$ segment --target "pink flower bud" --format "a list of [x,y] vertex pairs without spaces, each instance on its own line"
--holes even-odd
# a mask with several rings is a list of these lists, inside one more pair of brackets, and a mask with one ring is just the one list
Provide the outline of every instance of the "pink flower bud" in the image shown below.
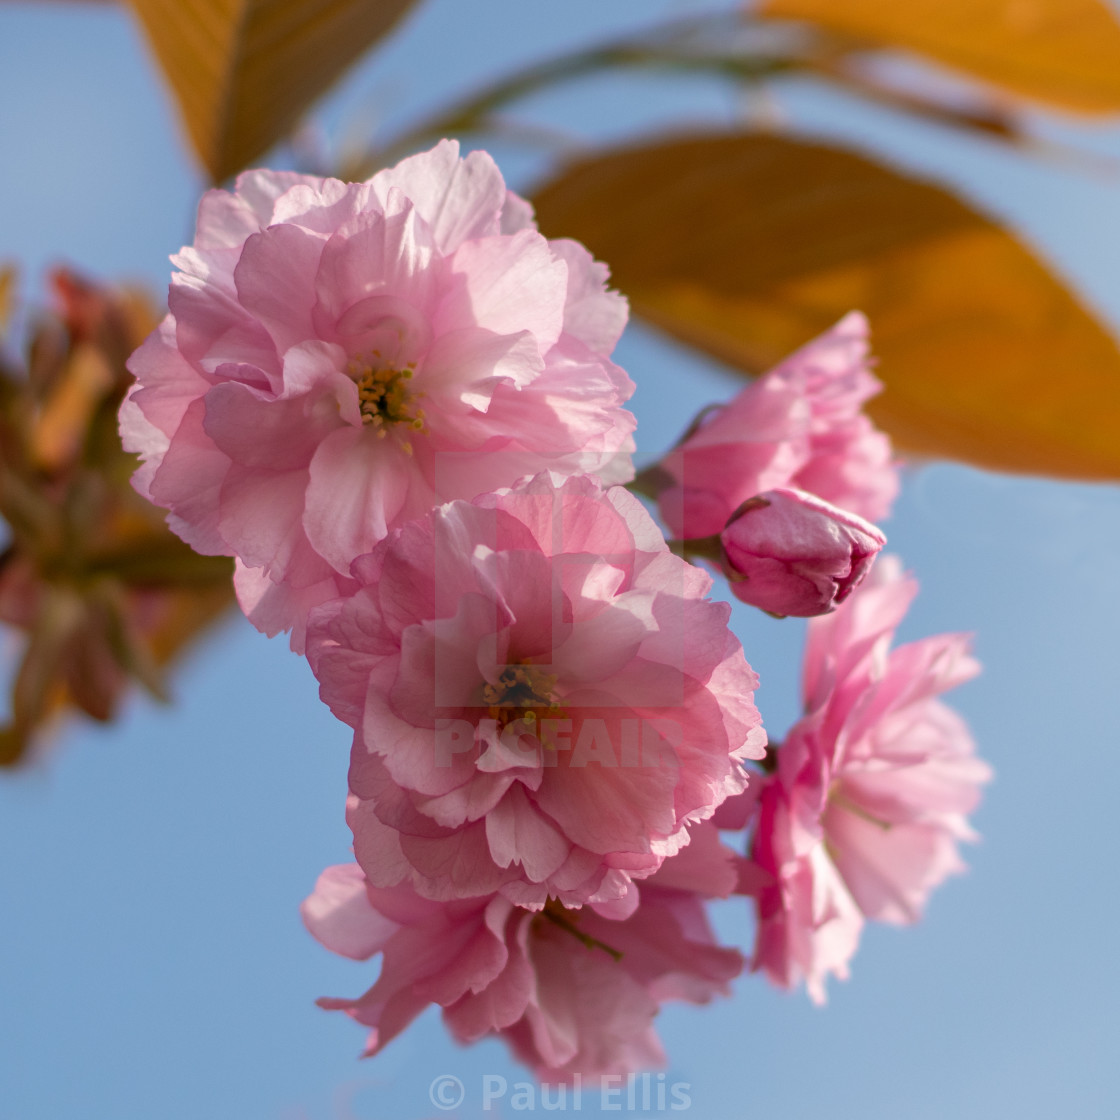
[[720,536],[723,552],[723,566],[736,598],[776,615],[808,617],[830,612],[850,594],[868,572],[875,556],[886,543],[886,537],[871,523],[816,496],[798,489],[780,488],[764,492],[744,502],[729,519]]

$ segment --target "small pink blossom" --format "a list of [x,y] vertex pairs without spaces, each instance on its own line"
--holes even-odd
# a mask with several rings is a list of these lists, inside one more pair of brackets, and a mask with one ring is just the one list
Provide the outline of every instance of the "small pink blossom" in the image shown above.
[[565,474],[593,472],[609,482],[629,479],[634,419],[622,406],[634,387],[608,357],[626,321],[626,301],[605,288],[606,270],[574,241],[548,241],[535,230],[529,205],[507,191],[496,165],[481,151],[460,159],[456,142],[446,141],[360,184],[267,170],[244,173],[232,193],[211,190],[201,202],[195,242],[175,257],[168,316],[129,362],[138,382],[121,408],[122,439],[144,461],[134,480],[138,491],[170,511],[169,523],[196,551],[237,557],[239,597],[252,622],[270,634],[291,627],[296,649],[309,607],[350,588],[350,562],[371,549],[391,528],[446,500],[477,495],[547,468]]
[[868,328],[864,315],[854,312],[741,391],[731,402],[705,412],[693,431],[658,464],[661,481],[669,483],[657,495],[661,514],[675,536],[687,540],[717,535],[742,503],[764,491],[790,486],[813,493],[872,522],[885,518],[899,487],[888,438],[874,427],[861,406],[882,388],[868,368]]
[[366,1054],[374,1055],[431,1003],[441,1005],[445,1023],[460,1043],[498,1034],[543,1081],[557,1082],[629,1073],[662,1065],[665,1058],[652,1024],[661,1004],[672,999],[701,1004],[728,993],[727,984],[743,967],[739,952],[717,945],[704,911],[704,899],[726,896],[734,886],[733,853],[720,845],[714,826],[697,825],[692,842],[638,889],[627,907],[566,909],[553,901],[538,913],[518,908],[501,894],[443,902],[422,898],[408,887],[375,888],[355,863],[328,868],[303,906],[304,921],[314,936],[333,952],[359,960],[382,953],[379,981],[359,999],[321,999],[320,1006],[345,1012],[371,1029]]
[[862,580],[887,539],[876,526],[805,491],[779,487],[749,499],[734,512],[720,535],[724,569],[736,598],[776,615],[807,617],[828,613],[844,601]]
[[426,898],[442,900],[500,892],[518,905],[540,906],[551,896],[569,904],[620,898],[688,841],[687,823],[704,819],[747,783],[741,760],[763,755],[764,736],[752,698],[757,682],[727,624],[729,605],[705,600],[711,578],[672,554],[641,504],[621,487],[603,490],[590,477],[557,480],[544,475],[511,490],[446,505],[396,531],[353,567],[361,589],[312,612],[307,653],[331,711],[355,729],[349,785],[356,796],[349,813],[358,861],[378,888],[407,883]]
[[787,988],[804,979],[814,1001],[823,1001],[826,975],[846,978],[865,918],[894,923],[917,921],[932,889],[962,867],[957,843],[975,838],[967,819],[991,770],[977,757],[965,722],[935,697],[978,672],[965,635],[947,634],[889,649],[892,636],[916,590],[916,582],[903,576],[894,557],[882,558],[864,585],[834,614],[810,621],[805,666],[806,713],[777,751],[777,772],[757,785],[758,808],[750,856],[742,870],[742,889],[755,896],[759,924],[753,965]]

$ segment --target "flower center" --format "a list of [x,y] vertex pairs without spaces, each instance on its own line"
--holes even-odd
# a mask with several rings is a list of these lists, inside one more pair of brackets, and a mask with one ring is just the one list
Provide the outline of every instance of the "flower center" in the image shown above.
[[488,715],[499,722],[502,728],[517,720],[535,720],[541,716],[552,717],[563,714],[555,705],[555,689],[558,677],[532,665],[523,663],[508,666],[503,670],[496,683],[485,683],[482,689],[482,699],[488,706]]
[[382,365],[378,354],[375,350],[368,359],[360,355],[348,363],[347,371],[357,384],[359,408],[363,424],[374,429],[379,438],[384,438],[391,427],[403,424],[414,431],[426,431],[424,410],[418,407],[417,402],[425,394],[411,390],[409,383],[413,377],[415,363],[410,363],[402,369]]

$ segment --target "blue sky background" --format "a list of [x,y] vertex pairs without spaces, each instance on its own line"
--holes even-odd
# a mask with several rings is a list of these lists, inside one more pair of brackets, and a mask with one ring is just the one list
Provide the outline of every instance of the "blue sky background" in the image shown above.
[[[358,994],[376,969],[331,957],[303,931],[296,909],[323,866],[349,858],[342,812],[349,734],[321,704],[305,664],[236,618],[216,632],[178,676],[174,708],[134,699],[121,723],[106,730],[73,725],[30,771],[0,778],[0,1119],[17,1120],[406,1120],[517,1114],[510,1098],[482,1112],[482,1076],[529,1081],[497,1042],[459,1049],[430,1012],[374,1061],[358,1062],[363,1029],[313,1006],[315,996]],[[911,470],[887,535],[923,584],[902,636],[973,629],[985,674],[952,696],[998,774],[975,821],[985,839],[966,853],[972,871],[941,889],[918,928],[869,928],[847,984],[834,984],[825,1010],[745,977],[731,1000],[703,1009],[668,1007],[659,1023],[671,1061],[665,1083],[688,1083],[694,1116],[884,1120],[1107,1118],[1120,1114],[1116,1013],[1117,848],[1120,490],[999,476],[941,463]],[[169,254],[190,238],[200,181],[180,150],[170,105],[126,12],[108,5],[0,4],[0,260],[17,260],[33,293],[47,265],[64,260],[101,277],[166,285]],[[1120,324],[1120,176],[1016,157],[992,144],[948,135],[803,84],[787,87],[779,106],[808,132],[854,142],[950,182],[1021,229],[1115,326]],[[361,110],[395,127],[503,69],[580,41],[712,6],[666,0],[425,2],[388,46],[346,81],[322,114],[328,137]],[[602,143],[664,122],[726,124],[738,106],[722,85],[633,78],[595,80],[530,102],[525,116]],[[631,328],[616,355],[638,383],[639,449],[650,457],[676,438],[683,413],[733,391],[738,381],[648,330]],[[795,717],[801,624],[776,621],[739,609],[735,628],[764,683],[758,700],[775,736]],[[1044,125],[1047,136],[1120,161],[1120,126]],[[467,1093],[459,1112],[438,1112],[428,1100],[433,1077],[459,1076]],[[732,901],[717,916],[724,938],[749,944],[747,907]],[[538,161],[496,148],[513,186],[525,187]],[[598,1098],[588,1095],[581,1111],[599,1115]]]

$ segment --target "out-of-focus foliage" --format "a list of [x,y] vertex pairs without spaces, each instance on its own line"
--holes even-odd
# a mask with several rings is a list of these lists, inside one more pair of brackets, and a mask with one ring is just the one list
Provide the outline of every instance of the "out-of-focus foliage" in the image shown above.
[[1112,113],[1120,111],[1120,22],[1106,0],[905,0],[764,0],[759,12],[765,16],[808,20],[817,26],[875,47],[900,47],[915,51],[1021,96],[1063,110],[1087,113]]
[[55,715],[72,706],[101,721],[110,719],[130,677],[162,696],[162,668],[232,602],[229,560],[196,555],[165,526],[162,514],[134,492],[129,483],[136,459],[120,450],[116,413],[131,380],[123,363],[155,323],[155,313],[147,300],[134,293],[104,291],[61,269],[52,278],[58,315],[43,318],[30,334],[25,366],[0,356],[0,513],[7,524],[7,538],[0,559],[0,622],[26,635],[13,681],[7,723],[0,728],[0,765],[17,763]]
[[5,330],[11,314],[16,273],[13,267],[0,267],[0,333]]
[[533,198],[542,227],[548,235],[577,237],[612,267],[613,282],[626,292],[635,311],[672,334],[749,373],[758,373],[856,307],[868,314],[886,391],[871,404],[872,413],[904,449],[926,455],[958,458],[989,467],[1085,478],[1120,478],[1120,353],[1110,336],[1030,252],[1004,229],[940,188],[843,150],[761,133],[675,139],[605,155],[573,165]]
[[412,6],[414,0],[130,0],[177,101],[195,153],[213,181],[218,182],[247,166],[290,132],[310,105],[323,93]]

